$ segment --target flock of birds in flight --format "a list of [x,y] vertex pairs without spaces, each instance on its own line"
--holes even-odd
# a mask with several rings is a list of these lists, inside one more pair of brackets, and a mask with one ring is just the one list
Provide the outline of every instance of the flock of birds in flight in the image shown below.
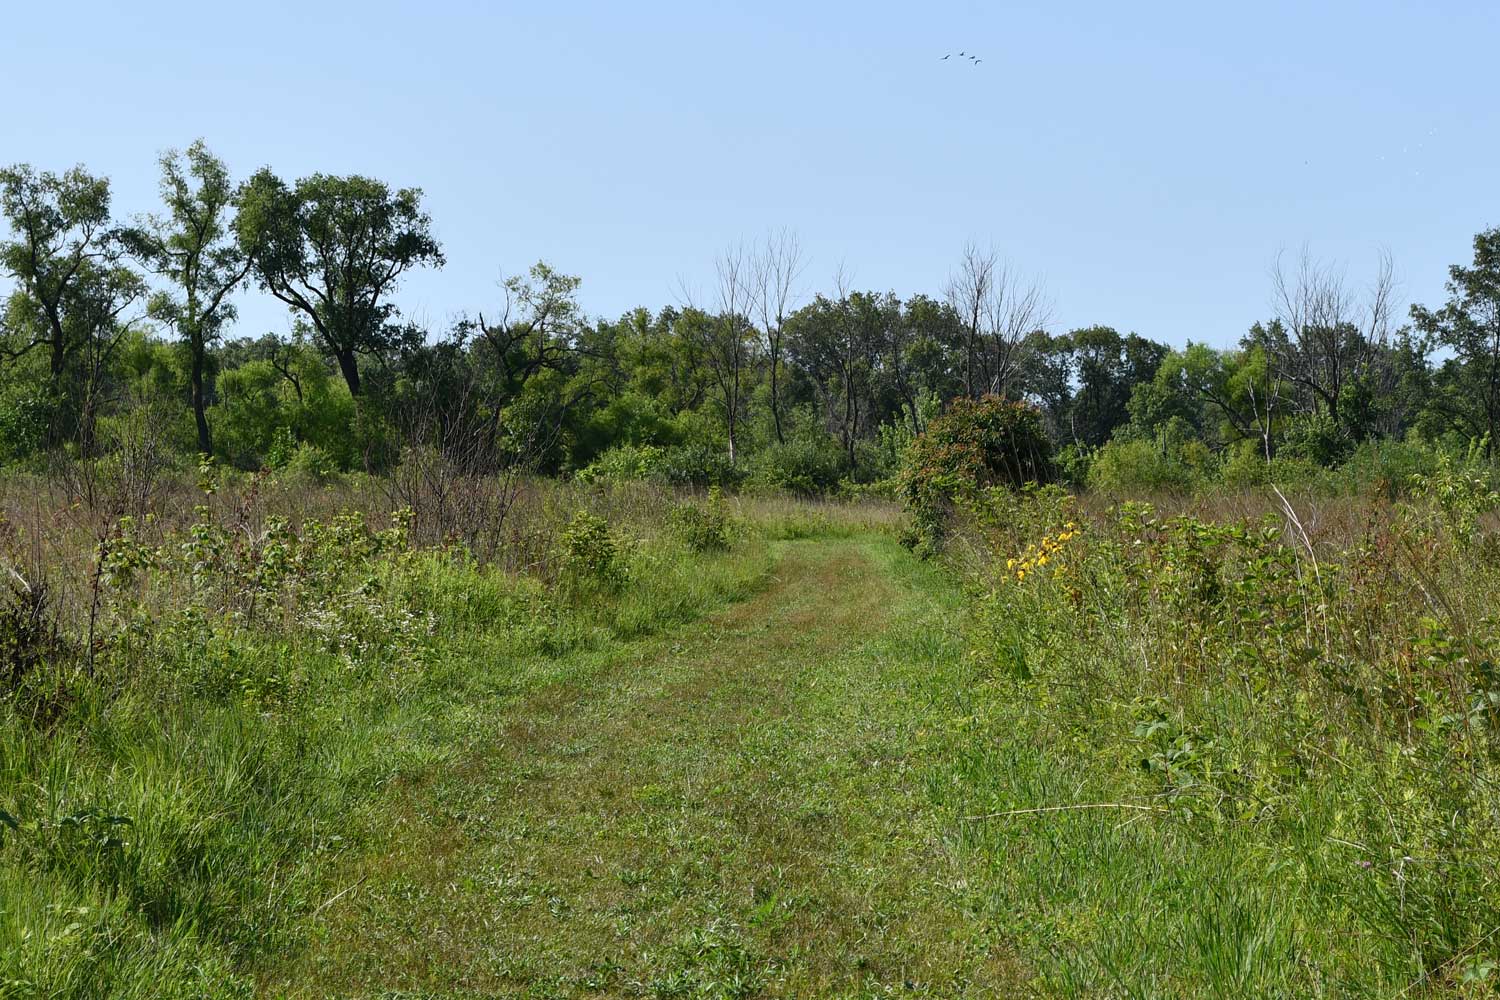
[[[978,65],[982,60],[981,58],[964,52],[959,52],[957,55],[961,58],[966,58],[970,60],[972,65]],[[950,53],[941,57],[940,61],[946,61],[954,54]]]

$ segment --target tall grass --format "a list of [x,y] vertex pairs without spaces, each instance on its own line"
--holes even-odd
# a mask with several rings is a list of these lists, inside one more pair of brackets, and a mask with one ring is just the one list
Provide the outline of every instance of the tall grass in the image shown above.
[[966,682],[950,695],[955,733],[931,782],[933,798],[950,813],[960,851],[978,870],[981,914],[1022,945],[1044,994],[1064,996],[1298,996],[1491,995],[1500,979],[1500,727],[1500,543],[1485,522],[1497,499],[1480,479],[1446,466],[1424,478],[1410,503],[1334,501],[1324,509],[1268,491],[1200,502],[1172,515],[1140,502],[1093,510],[1049,489],[1021,497],[993,491],[971,525],[966,557],[971,585],[963,633]]

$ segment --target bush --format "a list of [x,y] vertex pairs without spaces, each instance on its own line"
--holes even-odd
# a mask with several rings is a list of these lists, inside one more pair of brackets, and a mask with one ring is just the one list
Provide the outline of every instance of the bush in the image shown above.
[[47,429],[53,418],[53,407],[41,392],[27,387],[13,387],[0,393],[0,466],[22,460],[42,450],[45,443]]
[[628,574],[623,556],[606,520],[579,509],[561,535],[563,581],[570,587],[600,587],[612,589],[625,581]]
[[291,475],[308,479],[318,483],[325,482],[339,471],[338,464],[330,454],[318,446],[303,441],[292,451],[286,461],[283,470]]
[[583,483],[646,481],[662,478],[664,450],[651,444],[638,446],[626,444],[610,448],[588,465],[579,471],[576,478]]
[[1334,466],[1348,459],[1353,450],[1353,442],[1331,418],[1321,412],[1302,416],[1293,421],[1284,438],[1279,454],[1285,457],[1302,459],[1326,468]]
[[756,485],[806,496],[825,495],[838,487],[845,465],[844,457],[829,438],[804,438],[773,445],[760,451],[754,458],[750,481]]
[[1085,445],[1069,444],[1058,450],[1056,461],[1059,480],[1074,488],[1080,488],[1087,485],[1096,450]]
[[1018,488],[1030,482],[1047,483],[1055,479],[1052,445],[1045,432],[1039,411],[1025,404],[988,396],[976,400],[967,398],[955,399],[946,413],[934,419],[910,447],[901,476],[900,496],[911,522],[902,542],[923,555],[939,548],[955,508],[973,501],[983,489],[994,485]]
[[1374,493],[1392,499],[1405,494],[1417,477],[1430,475],[1438,470],[1440,457],[1438,450],[1419,443],[1409,443],[1386,439],[1371,439],[1360,444],[1338,471],[1345,492]]
[[1204,455],[1193,456],[1196,461],[1191,464],[1179,449],[1164,446],[1159,441],[1137,440],[1113,441],[1100,448],[1094,457],[1088,473],[1088,482],[1092,489],[1117,495],[1140,492],[1189,492],[1202,483]]
[[713,487],[704,503],[683,502],[674,506],[668,518],[676,534],[694,551],[700,552],[725,550],[729,547],[731,536],[731,518],[720,489]]
[[699,444],[690,444],[667,449],[662,456],[660,471],[661,479],[669,485],[702,489],[713,486],[732,488],[737,486],[744,480],[744,471],[731,464],[725,452],[711,445]]

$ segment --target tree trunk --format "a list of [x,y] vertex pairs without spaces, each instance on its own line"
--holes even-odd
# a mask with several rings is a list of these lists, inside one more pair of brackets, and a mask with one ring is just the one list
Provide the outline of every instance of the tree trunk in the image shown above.
[[359,398],[361,394],[361,386],[356,354],[351,350],[338,350],[336,356],[340,370],[353,397]]
[[779,383],[778,379],[779,357],[779,338],[772,342],[770,362],[770,402],[773,418],[774,431],[779,444],[785,444],[779,405]]
[[191,383],[191,396],[200,454],[207,456],[213,456],[213,449],[210,428],[206,418],[206,403],[204,386],[205,350],[203,343],[195,339],[191,346],[192,354],[190,379]]

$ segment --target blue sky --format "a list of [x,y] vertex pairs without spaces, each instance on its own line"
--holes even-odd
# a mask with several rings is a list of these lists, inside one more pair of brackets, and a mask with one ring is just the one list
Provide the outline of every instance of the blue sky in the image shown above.
[[[0,64],[13,84],[0,125],[0,160],[60,169],[79,162],[114,178],[117,212],[154,208],[157,152],[204,137],[240,177],[267,164],[289,179],[312,171],[357,172],[424,189],[449,265],[406,281],[398,301],[430,325],[495,304],[497,278],[542,259],[583,278],[582,303],[594,315],[675,301],[679,284],[706,285],[716,251],[783,225],[796,229],[811,261],[806,289],[826,288],[841,261],[859,287],[938,294],[966,239],[989,245],[1048,288],[1057,330],[1099,322],[1178,344],[1191,339],[1227,346],[1270,310],[1268,273],[1278,250],[1308,244],[1316,255],[1346,261],[1351,280],[1371,275],[1381,246],[1392,251],[1406,301],[1438,301],[1448,264],[1468,259],[1473,232],[1500,223],[1500,92],[1494,73],[1500,3],[1161,3],[566,3],[83,3],[10,5],[0,37]],[[241,296],[241,334],[288,329],[283,309],[258,293]],[[979,67],[939,59],[958,49],[983,56]]]

